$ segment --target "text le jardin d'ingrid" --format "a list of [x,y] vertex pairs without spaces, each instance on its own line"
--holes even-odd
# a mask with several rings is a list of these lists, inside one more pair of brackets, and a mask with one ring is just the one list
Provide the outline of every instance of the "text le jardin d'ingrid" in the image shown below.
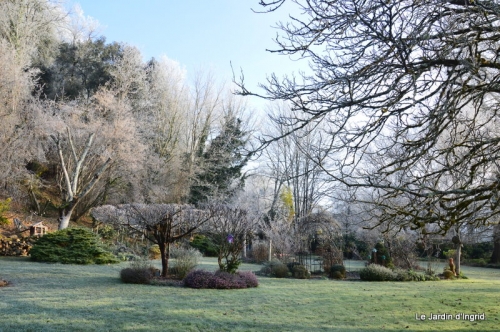
[[427,320],[431,321],[446,320],[465,320],[473,322],[473,321],[484,320],[486,319],[484,313],[480,314],[467,314],[463,313],[451,314],[445,313],[437,314],[431,313],[428,315],[423,314],[419,314],[415,313],[415,319],[418,320],[422,321]]

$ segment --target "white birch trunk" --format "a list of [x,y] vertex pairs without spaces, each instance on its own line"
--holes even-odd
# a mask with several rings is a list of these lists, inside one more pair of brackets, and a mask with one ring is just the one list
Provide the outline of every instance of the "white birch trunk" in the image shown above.
[[60,215],[58,221],[59,221],[59,225],[58,229],[61,230],[66,229],[69,225],[70,220],[72,212],[73,212],[73,208],[72,208],[69,210],[63,209],[65,210],[60,211]]

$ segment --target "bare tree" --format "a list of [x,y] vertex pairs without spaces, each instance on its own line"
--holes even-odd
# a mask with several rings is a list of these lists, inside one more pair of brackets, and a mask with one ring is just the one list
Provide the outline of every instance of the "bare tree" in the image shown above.
[[[261,97],[271,100],[287,100],[292,108],[292,114],[275,120],[287,129],[283,134],[264,140],[264,146],[309,126],[322,133],[322,140],[310,158],[327,173],[330,179],[349,187],[367,188],[366,194],[378,198],[392,198],[387,208],[400,211],[399,226],[410,225],[421,228],[433,223],[444,233],[457,222],[470,222],[477,225],[484,224],[500,212],[498,203],[500,142],[497,132],[488,130],[498,121],[498,86],[499,64],[498,51],[500,8],[496,1],[359,1],[293,0],[302,11],[303,16],[291,18],[291,22],[277,24],[281,31],[276,40],[278,54],[295,55],[309,60],[311,72],[302,74],[303,84],[294,77],[279,78],[274,75],[270,77]],[[284,1],[260,1],[266,10],[279,10]],[[241,95],[258,95],[245,89],[244,82],[240,82]],[[369,165],[368,156],[379,156],[380,163]],[[435,185],[444,179],[449,179],[446,185]],[[314,128],[320,121],[323,128]]]
[[[276,141],[271,142],[264,152],[261,158],[264,162],[265,175],[268,179],[272,188],[272,195],[268,208],[267,218],[269,230],[277,229],[273,242],[283,250],[287,247],[296,249],[300,239],[285,239],[280,237],[286,235],[300,237],[299,225],[301,220],[309,216],[319,207],[321,198],[325,196],[325,189],[327,184],[324,180],[324,175],[322,170],[310,157],[317,145],[318,137],[315,132],[306,127]],[[270,112],[274,120],[290,115],[289,110],[285,104],[276,104]],[[287,129],[283,124],[275,120],[266,134],[271,137],[283,135]],[[285,207],[286,195],[288,199],[289,213],[282,209]]]
[[212,216],[210,210],[199,210],[189,205],[167,204],[127,204],[115,206],[105,205],[93,209],[92,214],[94,218],[102,222],[126,227],[133,232],[144,236],[153,243],[158,244],[160,249],[162,264],[162,270],[161,275],[165,278],[168,274],[170,246],[174,242],[186,237],[209,221],[210,221]]
[[[199,170],[196,164],[197,160],[203,153],[206,143],[213,133],[214,129],[214,125],[219,117],[219,113],[222,94],[222,87],[218,87],[212,73],[208,73],[198,72],[195,76],[194,81],[190,90],[190,106],[186,115],[187,121],[187,126],[182,139],[185,145],[184,176],[184,180],[183,185],[188,189],[194,176]],[[182,196],[187,197],[189,192],[185,192]]]
[[34,62],[43,62],[57,42],[56,31],[58,25],[64,17],[64,13],[59,6],[44,0],[6,0],[0,2],[0,61],[2,65],[0,69],[0,118],[2,125],[0,132],[0,152],[2,159],[0,166],[0,184],[7,193],[19,195],[19,184],[27,172],[25,166],[27,162],[33,158],[43,159],[43,153],[32,130],[36,124],[34,120],[38,105],[31,94],[36,88],[38,71],[32,67]]
[[71,152],[74,167],[70,169],[65,160],[61,135],[56,136],[52,136],[57,148],[61,168],[64,178],[64,189],[61,190],[62,196],[62,202],[59,207],[59,229],[61,230],[68,227],[72,213],[80,199],[84,198],[96,184],[100,177],[111,161],[111,157],[104,161],[94,174],[90,181],[82,182],[81,177],[84,167],[87,162],[88,154],[92,146],[95,133],[90,134],[83,149],[80,153],[78,147],[74,145],[72,134],[68,128],[66,140]]
[[57,39],[56,34],[58,28],[63,22],[67,14],[58,4],[45,0],[6,0],[0,2],[0,38],[6,40],[11,47],[16,50],[16,64],[31,63],[36,59],[39,61],[44,58],[46,51],[49,51],[50,46],[54,46]]

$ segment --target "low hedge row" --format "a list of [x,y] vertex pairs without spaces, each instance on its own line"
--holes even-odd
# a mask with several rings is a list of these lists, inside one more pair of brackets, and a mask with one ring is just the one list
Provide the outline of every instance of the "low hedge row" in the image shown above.
[[376,264],[372,264],[360,270],[360,279],[364,281],[434,281],[440,279],[436,276],[432,276],[416,272],[412,270],[406,270],[398,269],[392,270],[386,267]]

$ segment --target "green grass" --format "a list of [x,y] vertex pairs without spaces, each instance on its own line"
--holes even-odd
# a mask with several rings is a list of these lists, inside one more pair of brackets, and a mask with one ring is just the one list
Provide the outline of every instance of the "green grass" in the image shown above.
[[[500,321],[500,308],[498,304],[500,284],[500,270],[463,267],[463,271],[471,279],[452,281],[396,283],[371,283],[356,281],[304,280],[259,278],[260,286],[256,288],[237,290],[200,290],[181,288],[123,284],[119,281],[119,271],[128,264],[87,266],[35,263],[26,259],[1,257],[0,262],[0,277],[12,282],[12,286],[0,288],[0,331],[239,331],[474,331],[497,331]],[[485,313],[486,321],[417,321],[414,314],[427,314],[432,313]],[[200,267],[213,270],[217,267],[215,259],[204,259]],[[241,270],[258,270],[260,266],[243,264]]]

